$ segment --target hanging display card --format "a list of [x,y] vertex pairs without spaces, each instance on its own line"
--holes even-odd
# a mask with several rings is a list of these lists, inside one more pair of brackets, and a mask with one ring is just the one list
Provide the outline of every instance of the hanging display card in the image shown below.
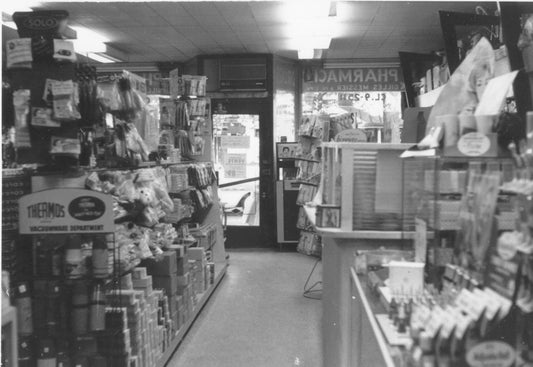
[[111,196],[89,190],[77,189],[67,189],[63,188],[40,191],[21,197],[19,201],[19,234],[28,234],[53,233],[57,234],[74,233],[111,233],[115,231],[113,211],[113,201]]
[[30,176],[21,174],[11,176],[4,172],[4,176],[2,179],[2,232],[9,231],[17,231],[19,219],[18,216],[18,201],[20,197],[31,192],[31,185]]

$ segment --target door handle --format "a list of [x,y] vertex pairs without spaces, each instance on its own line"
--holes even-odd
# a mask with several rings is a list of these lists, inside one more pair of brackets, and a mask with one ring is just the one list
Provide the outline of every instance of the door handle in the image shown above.
[[268,196],[266,192],[261,192],[260,196],[262,199],[266,199]]

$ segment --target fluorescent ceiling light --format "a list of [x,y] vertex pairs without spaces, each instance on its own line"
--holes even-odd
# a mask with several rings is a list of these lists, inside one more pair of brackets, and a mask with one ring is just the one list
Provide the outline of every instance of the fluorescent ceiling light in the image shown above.
[[89,52],[91,53],[87,53],[87,57],[95,61],[102,63],[111,63],[119,62],[123,61],[103,53],[95,53]]
[[2,24],[5,26],[10,28],[14,30],[17,30],[17,27],[15,22],[11,21],[2,21]]
[[310,48],[311,49],[299,49],[298,52],[298,59],[312,59],[314,56],[314,49]]
[[328,17],[330,12],[331,2],[328,0],[285,0],[281,8],[281,12],[282,19],[290,20],[299,19],[306,19],[324,17]]
[[301,38],[293,38],[289,40],[290,48],[298,50],[303,49],[329,49],[331,42],[331,37],[303,37]]
[[106,47],[105,43],[110,41],[108,39],[101,35],[93,31],[83,27],[75,26],[70,27],[75,30],[77,38],[73,40],[74,46],[76,52],[81,54],[90,53],[98,53],[106,51]]

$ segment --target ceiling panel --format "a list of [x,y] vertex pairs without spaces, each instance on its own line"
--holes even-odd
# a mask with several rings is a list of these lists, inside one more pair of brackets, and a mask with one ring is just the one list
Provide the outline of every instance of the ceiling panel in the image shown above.
[[192,16],[196,18],[197,20],[201,20],[206,17],[216,17],[221,15],[217,8],[213,2],[184,2],[186,3],[181,3],[182,7]]
[[[70,12],[70,23],[92,28],[110,40],[110,44],[130,54],[132,60],[162,61],[172,57],[176,61],[185,61],[204,52],[216,53],[249,52],[271,52],[296,59],[296,51],[290,49],[292,43],[288,38],[288,20],[302,15],[283,12],[285,5],[276,1],[161,2],[79,2],[43,2],[36,8],[49,9],[64,9]],[[419,52],[429,52],[443,47],[443,40],[438,11],[443,10],[473,13],[476,6],[481,6],[490,13],[496,9],[496,3],[455,2],[357,1],[338,1],[337,6],[337,16],[334,20],[336,33],[328,52],[324,53],[326,58],[365,57],[396,57],[399,50]]]

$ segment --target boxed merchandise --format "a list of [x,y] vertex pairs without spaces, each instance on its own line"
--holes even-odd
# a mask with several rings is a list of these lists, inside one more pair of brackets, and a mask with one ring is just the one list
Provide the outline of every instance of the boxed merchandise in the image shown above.
[[188,272],[181,276],[179,276],[177,277],[177,281],[178,289],[180,289],[180,287],[186,287],[190,282],[190,273]]
[[96,338],[92,336],[79,336],[74,338],[73,349],[76,355],[85,356],[89,357],[93,355],[98,354],[98,344]]
[[154,276],[166,276],[177,273],[177,257],[175,251],[166,251],[162,254],[162,258],[161,260],[150,263],[149,268],[149,273]]
[[147,277],[148,273],[147,274],[147,269],[143,267],[136,267],[138,268],[134,268],[132,272],[132,279],[142,279]]
[[188,251],[188,255],[190,260],[201,261],[205,260],[205,250],[206,249],[197,247],[198,248],[189,248]]
[[167,276],[153,276],[153,285],[155,289],[163,289],[166,295],[171,296],[177,293],[178,287],[178,276],[174,274]]

